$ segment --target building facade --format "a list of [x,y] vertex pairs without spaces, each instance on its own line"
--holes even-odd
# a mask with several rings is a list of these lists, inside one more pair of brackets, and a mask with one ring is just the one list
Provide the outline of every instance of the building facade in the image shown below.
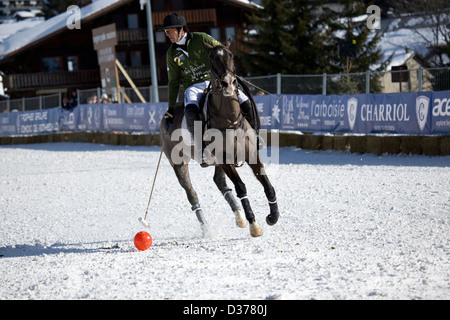
[[[150,86],[151,82],[146,10],[141,10],[140,0],[98,0],[87,4],[80,9],[81,13],[80,28],[70,28],[65,24],[68,13],[61,13],[59,29],[47,20],[38,26],[42,31],[39,35],[21,43],[18,49],[8,51],[0,57],[0,70],[2,74],[5,91],[12,99],[56,93],[68,94],[72,89],[83,89],[100,87],[100,74],[97,59],[97,54],[93,47],[92,30],[115,22],[117,32],[118,42],[116,46],[116,56],[133,80],[136,86]],[[172,12],[178,12],[185,16],[190,30],[207,32],[221,42],[239,38],[248,22],[247,15],[253,12],[256,6],[245,1],[215,0],[176,0],[166,1],[152,0],[151,4],[157,66],[158,85],[167,85],[165,53],[171,43],[160,29],[165,16]],[[94,6],[102,2],[108,4],[96,10]],[[127,85],[126,79],[121,75],[120,80],[121,85]],[[238,44],[234,41],[232,48],[236,54]],[[44,29],[48,23],[48,30]]]

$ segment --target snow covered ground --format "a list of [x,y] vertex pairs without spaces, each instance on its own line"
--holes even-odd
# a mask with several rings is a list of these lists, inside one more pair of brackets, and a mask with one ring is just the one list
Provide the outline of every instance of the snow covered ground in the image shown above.
[[280,162],[267,165],[268,174],[277,192],[282,216],[277,225],[270,227],[264,223],[269,208],[262,189],[246,165],[239,170],[246,184],[255,213],[265,233],[260,238],[251,238],[247,229],[240,229],[235,226],[233,214],[212,181],[213,169],[191,164],[191,175],[212,230],[207,238],[202,237],[199,225],[166,159],[162,159],[148,218],[154,246],[140,253],[133,245],[133,236],[144,228],[137,219],[144,216],[159,154],[159,147],[138,147],[75,143],[0,146],[0,299],[320,299],[448,299],[450,295],[450,157],[360,155],[342,152],[315,152],[290,148],[280,148]]

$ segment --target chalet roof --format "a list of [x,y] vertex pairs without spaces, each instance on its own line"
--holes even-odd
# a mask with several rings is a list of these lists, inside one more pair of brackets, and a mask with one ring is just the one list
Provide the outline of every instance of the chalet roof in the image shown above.
[[[35,24],[30,28],[26,28],[19,31],[4,39],[0,44],[0,60],[4,60],[18,53],[60,33],[68,29],[67,24],[68,18],[72,16],[74,12],[68,11],[70,12],[64,12],[40,23]],[[98,0],[80,9],[81,23],[92,20],[123,5],[135,0]],[[255,1],[247,0],[226,0],[226,2],[244,8],[256,8],[260,6]]]
[[[3,41],[0,45],[0,60],[5,59],[39,43],[60,33],[67,30],[67,19],[72,16],[74,12],[68,11],[70,12],[64,12],[28,29],[21,30]],[[84,21],[88,21],[115,9],[134,0],[98,0],[80,9],[81,23]]]

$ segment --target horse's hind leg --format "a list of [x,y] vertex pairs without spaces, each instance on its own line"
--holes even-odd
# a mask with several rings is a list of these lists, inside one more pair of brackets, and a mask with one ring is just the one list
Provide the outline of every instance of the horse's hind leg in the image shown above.
[[194,190],[191,182],[189,173],[188,164],[181,164],[177,165],[173,165],[173,168],[177,177],[178,181],[185,191],[189,202],[191,204],[191,208],[195,213],[201,225],[203,231],[205,231],[204,228],[206,225],[206,220],[201,209],[196,191]]
[[237,227],[243,228],[247,226],[247,222],[243,214],[238,202],[234,196],[231,188],[227,185],[225,172],[223,170],[220,166],[216,166],[213,180],[230,206],[233,211],[235,215],[235,219]]
[[272,225],[276,224],[278,220],[279,216],[279,212],[278,207],[275,190],[271,184],[269,180],[265,171],[264,166],[260,158],[259,153],[257,156],[257,163],[248,163],[259,182],[263,185],[266,196],[267,197],[270,209],[270,214],[266,218],[267,224]]
[[259,225],[256,221],[255,216],[250,205],[245,184],[242,181],[236,170],[236,167],[233,165],[222,165],[223,170],[233,183],[235,187],[238,198],[239,198],[244,209],[245,215],[250,225],[250,233],[253,237],[257,237],[262,235],[262,230]]

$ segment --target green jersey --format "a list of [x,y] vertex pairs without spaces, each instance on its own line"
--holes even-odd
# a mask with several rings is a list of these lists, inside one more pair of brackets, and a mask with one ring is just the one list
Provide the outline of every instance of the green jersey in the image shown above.
[[203,81],[210,80],[210,69],[209,54],[203,43],[205,42],[213,46],[221,45],[222,44],[207,34],[202,32],[193,32],[187,34],[186,45],[180,45],[173,43],[169,48],[166,55],[168,78],[168,104],[169,108],[174,108],[175,106],[180,84],[186,89],[192,85]]

